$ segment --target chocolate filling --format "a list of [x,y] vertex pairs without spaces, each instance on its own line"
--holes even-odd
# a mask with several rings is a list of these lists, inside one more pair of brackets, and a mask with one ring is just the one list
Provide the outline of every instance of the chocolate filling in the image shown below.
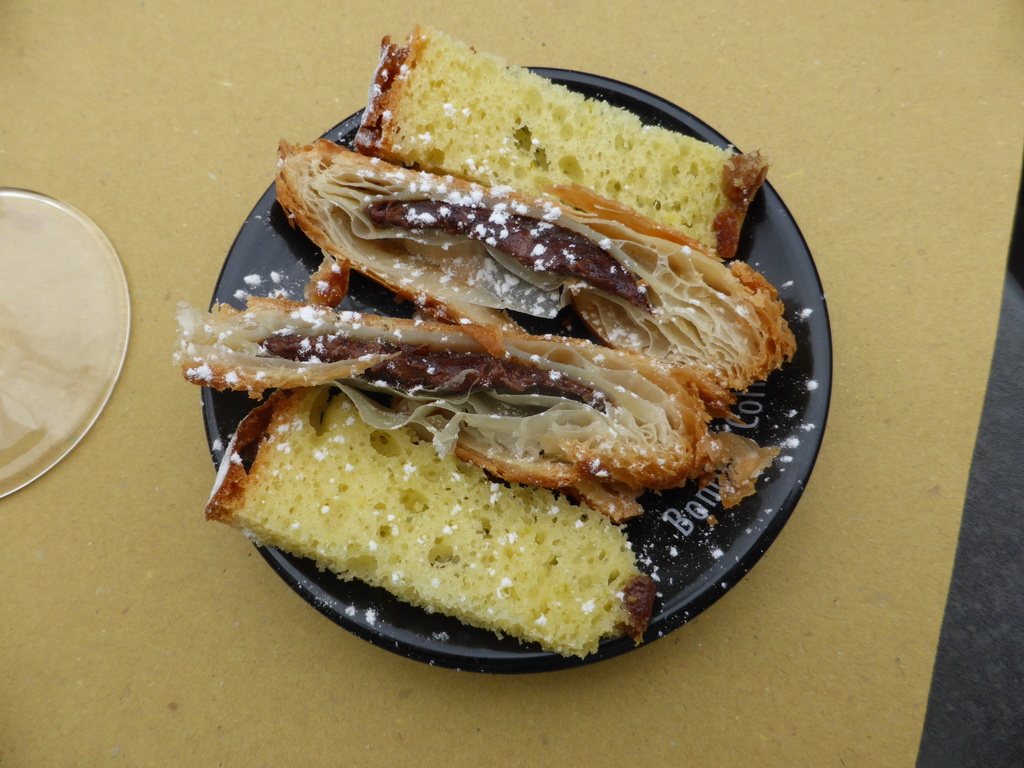
[[555,371],[547,371],[522,363],[474,353],[456,354],[430,351],[420,347],[368,340],[359,340],[335,336],[302,336],[289,334],[269,337],[262,344],[263,349],[273,356],[299,362],[331,362],[371,355],[395,355],[371,366],[358,377],[362,380],[408,392],[427,391],[445,395],[460,394],[483,390],[554,395],[571,399],[601,409],[607,400],[602,392]]
[[644,287],[620,264],[611,255],[584,236],[570,229],[529,217],[486,208],[452,204],[439,201],[424,200],[420,201],[380,201],[367,206],[366,211],[371,221],[379,227],[396,227],[412,231],[437,230],[483,242],[509,255],[532,270],[574,277],[614,295],[622,297],[638,308],[648,311],[652,309]]

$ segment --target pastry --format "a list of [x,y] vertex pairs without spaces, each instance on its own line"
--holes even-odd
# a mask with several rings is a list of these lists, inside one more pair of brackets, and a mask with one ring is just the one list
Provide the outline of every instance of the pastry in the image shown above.
[[411,428],[381,429],[361,420],[357,407],[339,389],[323,388],[278,391],[254,409],[242,424],[226,452],[206,517],[237,527],[258,543],[308,558],[344,579],[356,579],[385,590],[404,602],[456,618],[467,624],[539,644],[544,650],[568,656],[584,656],[597,650],[600,639],[627,635],[639,644],[652,612],[655,583],[639,570],[623,529],[547,490],[494,482],[480,469],[438,452]]
[[212,388],[245,391],[258,398],[267,391],[334,383],[346,390],[364,421],[382,429],[412,426],[431,438],[441,455],[453,453],[505,480],[564,491],[618,522],[643,512],[637,499],[645,490],[676,488],[688,482],[718,482],[725,507],[752,493],[757,478],[778,452],[732,433],[709,430],[711,415],[700,392],[700,381],[688,371],[633,352],[611,350],[580,339],[507,333],[499,338],[504,355],[496,358],[468,331],[445,324],[346,312],[281,300],[253,298],[244,312],[220,305],[208,313],[185,307],[179,312],[180,340],[175,359],[187,381]]
[[304,148],[282,144],[276,186],[278,200],[297,226],[328,255],[324,266],[312,282],[311,300],[331,303],[338,295],[318,296],[317,286],[332,286],[331,276],[355,268],[441,320],[463,324],[494,352],[499,333],[519,329],[516,314],[552,319],[569,303],[599,339],[611,347],[636,351],[691,368],[717,387],[740,390],[765,377],[793,356],[795,344],[775,288],[744,262],[726,263],[684,234],[662,227],[636,212],[578,186],[557,189],[563,203],[518,194],[506,187],[493,188],[402,168],[322,140]]

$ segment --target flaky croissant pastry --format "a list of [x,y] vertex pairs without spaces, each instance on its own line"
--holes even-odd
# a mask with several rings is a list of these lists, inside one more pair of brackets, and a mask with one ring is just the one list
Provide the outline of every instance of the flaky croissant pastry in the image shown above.
[[408,170],[375,158],[367,158],[323,139],[303,148],[281,144],[276,188],[279,202],[308,237],[326,253],[329,259],[311,284],[310,300],[319,301],[317,285],[329,285],[330,271],[358,270],[441,319],[461,323],[494,353],[501,333],[520,329],[514,313],[550,318],[570,303],[598,337],[614,349],[631,349],[694,369],[721,388],[740,390],[763,378],[793,356],[795,345],[775,289],[757,272],[741,261],[727,265],[690,237],[658,225],[634,211],[582,187],[552,187],[565,205],[520,195],[507,188],[489,188],[456,179]]
[[778,452],[729,432],[715,433],[708,428],[711,416],[701,395],[701,381],[691,371],[630,351],[609,349],[580,339],[531,335],[516,330],[497,334],[503,356],[495,356],[466,329],[452,325],[363,314],[281,300],[252,298],[244,311],[217,305],[210,314],[186,307],[179,312],[180,342],[174,358],[188,381],[208,387],[246,391],[257,397],[270,388],[305,387],[334,382],[348,393],[365,421],[377,427],[413,426],[432,437],[440,452],[451,452],[505,480],[565,491],[618,522],[643,512],[637,500],[642,491],[675,488],[689,481],[718,483],[725,507],[752,493],[757,478]]

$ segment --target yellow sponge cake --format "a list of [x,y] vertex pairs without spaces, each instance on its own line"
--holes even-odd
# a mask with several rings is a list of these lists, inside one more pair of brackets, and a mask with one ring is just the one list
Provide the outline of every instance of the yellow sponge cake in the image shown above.
[[[580,657],[595,651],[601,638],[628,635],[639,642],[649,619],[654,596],[653,581],[638,570],[623,529],[547,490],[493,482],[482,470],[437,452],[431,442],[406,428],[382,429],[367,424],[344,391],[324,387],[277,392],[243,421],[225,457],[206,516],[246,531],[256,541],[312,560],[344,579],[356,579],[385,589],[403,601],[457,618],[465,623],[540,644],[546,651]],[[256,449],[250,467],[243,459]]]
[[402,47],[386,38],[355,147],[361,152],[438,174],[449,174],[491,186],[506,185],[535,196],[551,185],[579,184],[637,210],[662,225],[684,232],[729,259],[735,253],[739,230],[749,203],[763,181],[768,166],[758,153],[742,155],[661,127],[644,125],[636,115],[597,99],[590,99],[488,53],[479,52],[431,27],[417,26]]

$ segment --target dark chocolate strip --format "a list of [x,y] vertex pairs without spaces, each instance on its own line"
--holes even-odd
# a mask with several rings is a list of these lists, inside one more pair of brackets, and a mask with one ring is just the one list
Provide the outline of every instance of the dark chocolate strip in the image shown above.
[[276,357],[301,362],[333,362],[370,355],[395,355],[368,368],[359,378],[366,381],[395,388],[406,392],[429,391],[447,395],[486,390],[554,395],[572,399],[600,409],[607,400],[602,392],[555,371],[547,371],[515,361],[473,353],[457,354],[432,352],[412,345],[399,345],[370,340],[359,340],[336,336],[303,336],[288,334],[269,337],[262,344],[263,350]]
[[652,309],[644,287],[607,252],[584,236],[570,229],[529,217],[483,207],[450,204],[442,201],[423,200],[419,201],[381,201],[367,205],[366,212],[372,222],[379,227],[396,227],[412,231],[437,230],[483,242],[509,255],[532,270],[574,277],[614,295],[622,297],[638,308],[648,311]]

